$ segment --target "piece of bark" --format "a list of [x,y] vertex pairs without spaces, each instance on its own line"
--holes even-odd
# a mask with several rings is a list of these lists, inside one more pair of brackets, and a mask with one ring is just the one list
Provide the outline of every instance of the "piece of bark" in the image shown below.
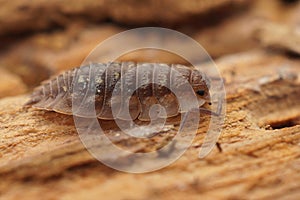
[[[291,27],[295,27],[299,25],[300,20],[299,15],[300,17],[300,1],[298,0],[293,0],[291,1],[287,0],[265,1],[256,0],[252,5],[252,13],[257,16],[257,18],[266,20],[271,21],[273,22],[287,25]],[[265,8],[267,7],[268,9]]]
[[[26,96],[19,96],[7,98],[0,100],[0,147],[1,151],[0,162],[0,194],[3,199],[38,199],[42,196],[46,199],[96,199],[105,197],[107,199],[180,199],[188,197],[190,199],[208,198],[229,199],[298,199],[300,195],[300,172],[300,127],[299,123],[300,111],[299,100],[300,96],[299,59],[291,59],[278,55],[271,55],[261,52],[249,52],[225,57],[215,61],[225,79],[227,94],[227,112],[222,134],[219,140],[220,152],[216,148],[204,159],[198,159],[198,153],[207,123],[201,124],[195,141],[186,153],[176,162],[164,169],[155,172],[143,174],[127,174],[108,168],[89,155],[79,140],[74,126],[72,117],[56,113],[31,109],[23,109],[22,105],[26,102]],[[134,151],[148,148],[144,142],[135,143],[129,142]],[[126,146],[127,138],[112,137],[120,145]],[[112,122],[107,122],[103,125],[109,130]],[[283,69],[285,73],[279,71]]]
[[3,0],[1,0],[0,15],[0,35],[5,35],[3,34],[26,32],[34,30],[48,30],[52,27],[64,27],[74,21],[95,22],[103,21],[109,19],[127,24],[147,24],[151,23],[168,24],[175,24],[194,17],[225,5],[243,4],[248,1],[234,0],[205,1],[203,0],[178,1],[166,0],[162,1],[152,0],[143,1],[142,3],[130,0],[119,0],[115,1],[105,0],[101,1],[85,0],[81,0],[71,4],[66,1],[60,1],[56,0],[51,2],[43,0],[26,2],[28,1],[17,0],[12,2]]
[[257,30],[256,36],[257,38],[264,46],[276,49],[282,49],[286,51],[292,52],[296,54],[300,55],[300,27],[291,27],[286,25],[269,22],[263,22],[265,23],[261,23]]
[[21,79],[17,76],[4,69],[0,68],[0,98],[4,97],[9,96],[19,95],[24,93],[27,91],[27,87]]
[[[254,49],[259,47],[258,43],[252,38],[254,30],[255,32],[256,18],[257,16],[253,15],[250,11],[243,14],[237,15],[227,19],[215,26],[208,27],[197,32],[193,34],[193,38],[202,45],[205,49],[211,56],[215,58],[228,54]],[[244,22],[247,21],[247,23]]]
[[[292,3],[286,3],[283,1],[259,1],[251,1],[251,4],[240,12],[236,12],[234,15],[226,17],[223,21],[219,21],[215,26],[208,26],[193,34],[193,36],[213,57],[217,57],[228,54],[254,49],[261,46],[261,44],[281,47],[295,52],[299,52],[299,30],[298,32],[300,20],[300,1],[295,1]],[[274,27],[277,24],[284,24],[284,27]],[[262,42],[262,43],[257,42],[257,38],[258,37]],[[272,23],[266,23],[266,21],[271,21]],[[274,26],[270,27],[273,22]],[[258,35],[257,37],[253,35]]]

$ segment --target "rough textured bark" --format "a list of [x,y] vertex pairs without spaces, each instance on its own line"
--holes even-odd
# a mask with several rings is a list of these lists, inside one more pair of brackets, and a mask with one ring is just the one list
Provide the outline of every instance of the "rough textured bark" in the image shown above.
[[1,69],[0,67],[0,98],[10,96],[12,96],[25,93],[27,91],[27,87],[21,79],[20,77],[4,69]]
[[[81,143],[75,130],[72,117],[56,113],[22,108],[28,96],[7,97],[0,100],[0,194],[3,199],[38,199],[42,197],[46,199],[97,199],[101,198],[110,199],[181,199],[187,196],[191,199],[207,198],[230,199],[298,199],[300,195],[300,117],[300,79],[299,58],[291,58],[259,51],[250,52],[223,57],[216,61],[222,75],[225,79],[227,94],[227,112],[222,134],[219,140],[221,151],[216,148],[204,160],[197,157],[207,123],[205,121],[199,128],[197,136],[193,144],[181,158],[171,165],[161,170],[145,174],[128,174],[116,171],[103,165],[93,158],[85,149]],[[132,149],[138,151],[148,148],[142,141],[131,141]],[[113,138],[120,146],[126,146],[129,140],[125,138]],[[103,126],[110,127],[110,122],[106,122]],[[174,118],[175,129],[179,125]]]
[[285,25],[268,22],[264,22],[266,23],[261,23],[260,28],[258,28],[257,33],[257,37],[261,42],[264,46],[273,48],[278,49],[282,49],[299,55],[300,53],[300,33],[297,29],[297,27],[293,28],[290,27]]

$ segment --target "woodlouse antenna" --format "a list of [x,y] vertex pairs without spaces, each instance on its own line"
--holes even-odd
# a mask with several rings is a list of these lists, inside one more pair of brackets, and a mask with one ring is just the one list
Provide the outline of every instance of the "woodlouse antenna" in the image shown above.
[[221,108],[219,105],[218,110],[218,112],[214,112],[205,108],[200,107],[198,108],[191,109],[191,110],[186,112],[183,117],[182,123],[181,123],[182,125],[180,127],[179,132],[182,130],[185,124],[187,119],[190,112],[195,111],[200,111],[202,113],[209,115],[216,116],[220,116],[221,112]]

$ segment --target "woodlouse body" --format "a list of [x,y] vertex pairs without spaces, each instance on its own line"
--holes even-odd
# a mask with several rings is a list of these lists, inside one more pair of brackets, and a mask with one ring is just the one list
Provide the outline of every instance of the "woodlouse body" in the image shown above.
[[[181,111],[176,97],[170,89],[179,90],[182,84],[182,76],[191,85],[199,101],[199,106],[202,106],[205,102],[209,100],[209,83],[204,74],[195,69],[183,65],[175,64],[170,65],[161,63],[110,62],[106,64],[98,63],[85,66],[64,72],[56,77],[46,81],[34,91],[29,102],[26,104],[36,108],[49,110],[72,115],[72,100],[81,103],[85,109],[89,109],[89,102],[93,102],[97,117],[98,119],[114,120],[112,109],[113,105],[117,110],[117,118],[124,119],[128,119],[123,115],[122,102],[122,96],[132,92],[127,109],[133,119],[138,119],[144,121],[150,121],[149,113],[150,107],[155,104],[159,104],[165,107],[167,117],[177,116]],[[174,69],[181,74],[181,78],[178,77],[171,69]],[[92,117],[87,114],[83,116],[77,113],[73,114],[84,117]],[[153,82],[158,83],[160,84],[153,84]],[[138,85],[143,87],[137,87]]]

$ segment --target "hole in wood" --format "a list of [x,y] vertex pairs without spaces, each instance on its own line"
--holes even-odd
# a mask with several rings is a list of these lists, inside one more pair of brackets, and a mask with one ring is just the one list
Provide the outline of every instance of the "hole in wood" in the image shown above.
[[299,1],[297,0],[281,0],[282,3],[289,5],[289,4],[293,4]]
[[281,129],[291,127],[298,125],[300,125],[300,116],[299,118],[286,120],[284,121],[280,121],[274,122],[269,124],[272,129]]

